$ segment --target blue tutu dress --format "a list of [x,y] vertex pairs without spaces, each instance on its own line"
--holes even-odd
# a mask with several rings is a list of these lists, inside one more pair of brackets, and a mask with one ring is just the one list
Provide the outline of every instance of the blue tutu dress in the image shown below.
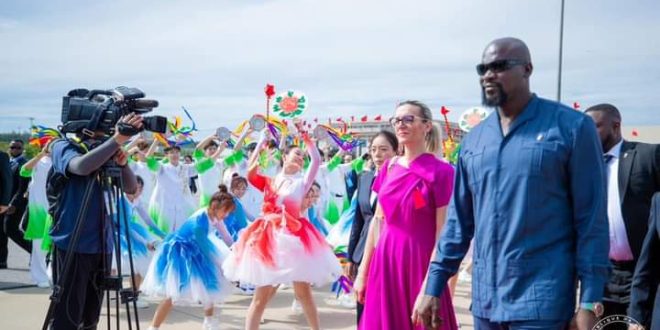
[[[125,225],[123,218],[125,216],[129,219],[128,224],[133,260],[133,264],[135,272],[142,275],[146,274],[148,268],[151,260],[151,251],[148,250],[148,243],[154,242],[160,239],[148,230],[140,219],[139,212],[135,212],[135,206],[124,197],[120,198],[120,207],[123,208],[123,213],[121,213],[122,221],[120,225],[118,222],[118,217],[113,213],[113,220],[114,226],[118,229],[120,242],[122,274],[130,274],[129,251],[128,242],[126,234]],[[116,261],[113,257],[113,268],[116,268]]]
[[227,245],[218,238],[215,227],[210,225],[210,220],[206,207],[194,213],[179,229],[167,236],[154,255],[141,288],[142,293],[152,297],[171,298],[174,304],[201,304],[208,308],[215,303],[222,302],[231,292],[232,287],[230,282],[225,279],[222,272],[222,264],[229,252]]

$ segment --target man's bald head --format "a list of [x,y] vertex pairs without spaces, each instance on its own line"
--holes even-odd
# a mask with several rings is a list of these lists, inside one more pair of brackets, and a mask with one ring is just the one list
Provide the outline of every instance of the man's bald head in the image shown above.
[[492,40],[487,46],[484,51],[484,58],[487,54],[491,54],[498,53],[504,55],[508,58],[511,59],[521,60],[526,62],[531,63],[531,57],[530,52],[526,44],[522,40],[515,38],[509,37]]
[[484,50],[481,63],[476,67],[480,77],[480,82],[482,89],[482,103],[487,106],[495,106],[503,108],[509,107],[518,108],[523,107],[528,101],[531,96],[529,85],[529,80],[533,71],[533,67],[529,50],[525,43],[519,39],[507,37],[494,40],[489,43]]

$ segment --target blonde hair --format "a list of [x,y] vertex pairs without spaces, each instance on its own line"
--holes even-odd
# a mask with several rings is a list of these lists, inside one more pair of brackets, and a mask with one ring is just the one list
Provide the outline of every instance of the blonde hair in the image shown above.
[[405,105],[409,105],[414,106],[420,109],[420,117],[421,117],[427,120],[431,123],[431,129],[425,136],[425,147],[426,151],[433,154],[437,154],[439,152],[441,144],[440,141],[440,131],[436,124],[433,122],[432,113],[430,109],[427,105],[422,102],[415,100],[407,100],[398,104],[397,108]]

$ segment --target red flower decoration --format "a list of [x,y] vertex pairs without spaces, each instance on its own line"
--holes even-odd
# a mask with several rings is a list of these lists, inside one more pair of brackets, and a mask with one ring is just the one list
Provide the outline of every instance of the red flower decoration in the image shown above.
[[271,98],[274,94],[275,96],[275,89],[274,85],[268,84],[267,84],[265,88],[265,93],[267,97],[267,98]]
[[443,115],[447,115],[450,111],[449,109],[444,106],[442,106],[441,110],[441,114]]

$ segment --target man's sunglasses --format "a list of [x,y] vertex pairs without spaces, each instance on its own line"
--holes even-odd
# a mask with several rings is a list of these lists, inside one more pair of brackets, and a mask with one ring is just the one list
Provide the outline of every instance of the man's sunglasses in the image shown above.
[[19,150],[23,148],[20,146],[10,146],[9,149],[14,150]]
[[392,126],[396,126],[401,123],[406,124],[404,125],[409,125],[413,124],[416,118],[420,118],[422,122],[426,122],[428,119],[421,117],[413,115],[403,115],[405,116],[397,117],[393,117],[389,119],[389,121]]
[[528,63],[527,61],[511,59],[504,59],[502,60],[498,60],[491,62],[487,64],[478,64],[476,67],[477,73],[481,76],[485,75],[487,71],[491,71],[495,73],[498,73],[506,71],[518,65],[527,65]]

